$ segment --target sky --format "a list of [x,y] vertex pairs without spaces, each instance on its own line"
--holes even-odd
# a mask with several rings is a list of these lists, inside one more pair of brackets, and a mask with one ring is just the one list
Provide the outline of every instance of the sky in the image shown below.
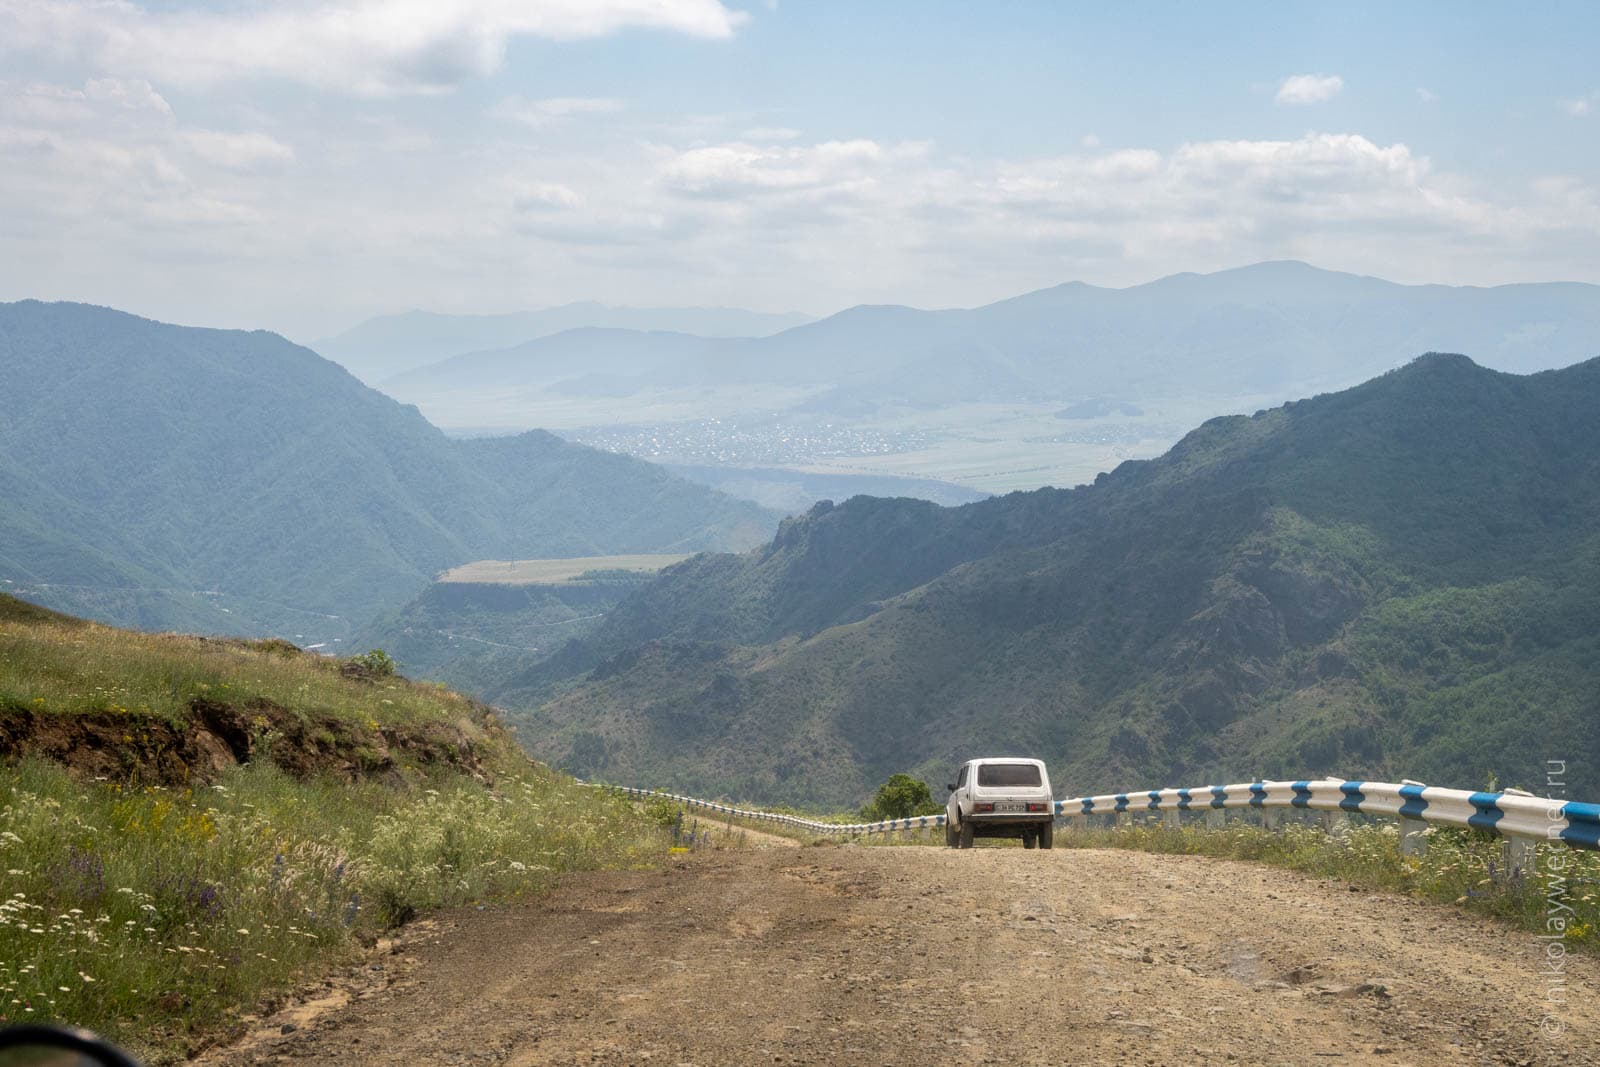
[[0,299],[84,300],[184,324],[273,329],[304,342],[404,309],[493,314],[587,300],[638,306],[724,306],[824,314],[859,302],[968,307],[1074,279],[1112,286],[1284,257],[1410,283],[1600,282],[1600,5],[1585,2],[1109,4],[755,0],[212,0],[0,0]]

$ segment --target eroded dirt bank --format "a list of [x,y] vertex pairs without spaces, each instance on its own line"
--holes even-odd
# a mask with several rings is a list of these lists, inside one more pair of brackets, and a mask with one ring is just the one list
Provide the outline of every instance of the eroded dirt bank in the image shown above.
[[696,853],[661,871],[575,875],[538,905],[450,913],[331,991],[322,1009],[271,1020],[239,1046],[204,1056],[204,1063],[657,1064],[1168,1064],[1177,1062],[1453,1064],[1600,1063],[1600,1023],[1589,1010],[1600,990],[1600,960],[1567,958],[1564,1004],[1548,1022],[1543,943],[1529,935],[1439,908],[1243,863],[1112,851],[822,847]]

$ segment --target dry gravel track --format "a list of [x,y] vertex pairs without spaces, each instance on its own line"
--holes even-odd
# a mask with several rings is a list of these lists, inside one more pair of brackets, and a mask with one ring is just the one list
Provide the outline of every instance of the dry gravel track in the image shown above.
[[1600,1021],[1590,1009],[1600,991],[1600,959],[1568,958],[1562,1034],[1544,1034],[1543,946],[1533,936],[1454,911],[1245,863],[1118,851],[848,847],[772,847],[677,856],[666,870],[575,874],[537,904],[452,912],[413,929],[400,943],[314,996],[320,1001],[271,1019],[239,1045],[204,1056],[207,1064],[695,1064],[1169,1064],[1192,1061],[1256,1064],[1600,1064]]

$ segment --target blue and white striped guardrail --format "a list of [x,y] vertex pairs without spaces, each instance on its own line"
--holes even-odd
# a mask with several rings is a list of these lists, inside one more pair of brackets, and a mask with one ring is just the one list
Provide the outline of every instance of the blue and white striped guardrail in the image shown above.
[[[1503,837],[1558,842],[1582,849],[1600,849],[1600,805],[1543,798],[1516,792],[1477,792],[1428,786],[1417,783],[1387,783],[1326,778],[1317,780],[1267,781],[1185,789],[1167,789],[1056,800],[1055,815],[1065,820],[1098,814],[1190,812],[1224,809],[1302,809],[1387,816],[1435,825],[1474,828],[1495,832]],[[628,796],[662,798],[691,808],[830,834],[857,835],[942,827],[947,820],[943,814],[850,824],[823,822],[786,814],[747,809],[681,795],[629,787],[617,787]]]

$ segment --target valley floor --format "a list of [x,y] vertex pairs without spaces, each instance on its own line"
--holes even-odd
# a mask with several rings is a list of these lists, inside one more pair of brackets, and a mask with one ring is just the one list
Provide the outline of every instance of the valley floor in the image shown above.
[[317,1001],[268,1020],[237,1046],[202,1057],[216,1066],[289,1061],[362,1064],[922,1064],[939,1062],[1161,1064],[1176,1062],[1462,1064],[1600,1063],[1600,1019],[1587,1010],[1600,990],[1600,958],[1568,957],[1561,968],[1562,997],[1547,998],[1546,943],[1526,933],[1435,906],[1240,862],[1115,851],[825,847],[693,852],[661,870],[575,874],[537,904],[448,913],[326,990]]

